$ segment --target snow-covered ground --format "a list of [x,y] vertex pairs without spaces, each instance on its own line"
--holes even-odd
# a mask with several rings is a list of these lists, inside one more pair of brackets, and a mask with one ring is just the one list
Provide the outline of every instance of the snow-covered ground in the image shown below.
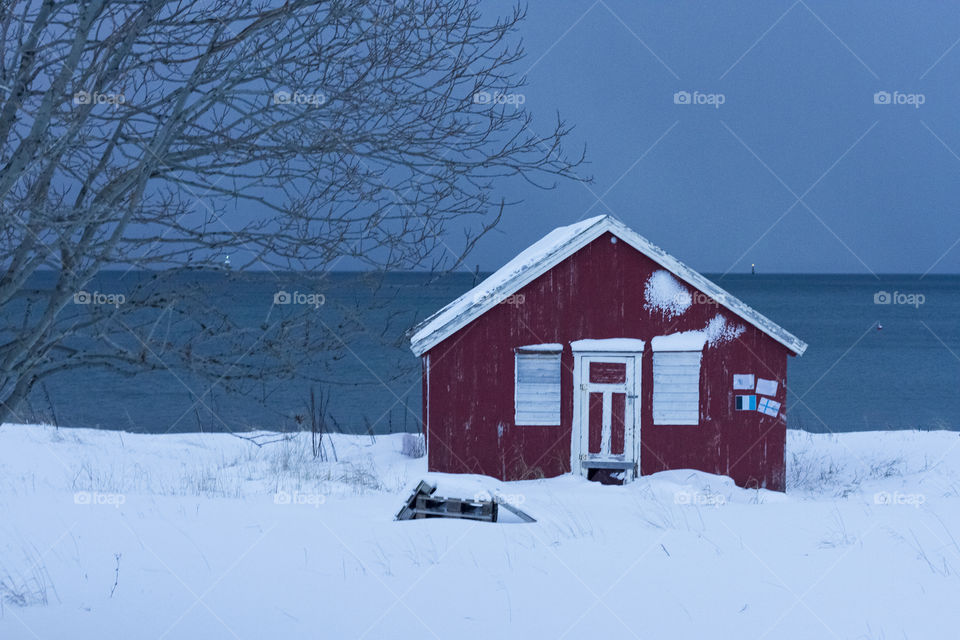
[[[425,473],[425,460],[402,457],[400,436],[334,437],[339,463],[315,461],[308,433],[286,441],[261,433],[261,445],[223,434],[148,435],[3,424],[0,431],[0,638],[574,638],[599,636],[629,638],[764,638],[923,639],[956,637],[960,611],[960,434],[949,432],[854,433],[835,436],[789,433],[788,494],[738,489],[726,478],[686,470],[655,474],[624,487],[600,486],[571,476],[506,484],[484,477]],[[392,519],[413,486],[424,477],[438,484],[438,495],[471,496],[494,488],[538,519],[534,524],[430,520],[397,522]]]

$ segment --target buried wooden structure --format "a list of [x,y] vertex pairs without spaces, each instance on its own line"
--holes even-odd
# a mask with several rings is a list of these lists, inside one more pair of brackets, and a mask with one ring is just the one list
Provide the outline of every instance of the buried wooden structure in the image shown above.
[[535,522],[534,518],[510,504],[495,494],[491,494],[492,500],[465,499],[434,496],[437,487],[421,480],[396,516],[396,520],[404,520],[445,517],[491,522],[497,522],[499,507],[502,506],[525,522]]
[[607,483],[626,483],[640,475],[686,467],[729,476],[740,486],[784,491],[788,357],[802,355],[806,343],[610,216],[600,216],[554,230],[476,286],[421,323],[411,332],[411,349],[422,360],[423,418],[429,471],[488,475],[503,480],[523,480],[572,473]]

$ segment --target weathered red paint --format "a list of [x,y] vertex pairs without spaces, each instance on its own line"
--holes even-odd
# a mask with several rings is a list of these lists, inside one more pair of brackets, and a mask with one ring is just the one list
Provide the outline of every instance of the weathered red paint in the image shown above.
[[[568,343],[582,338],[638,338],[648,342],[642,361],[640,445],[640,472],[644,475],[667,469],[690,468],[731,476],[739,486],[784,490],[785,423],[787,358],[790,350],[724,307],[704,302],[705,295],[694,296],[695,303],[682,315],[671,320],[644,308],[643,287],[649,276],[661,267],[625,242],[611,242],[612,234],[606,233],[519,290],[512,304],[499,304],[429,350],[429,370],[424,370],[424,418],[428,441],[428,466],[431,471],[477,473],[508,480],[555,476],[569,471],[573,406],[573,356]],[[747,329],[736,340],[704,348],[700,386],[700,424],[695,426],[654,425],[652,414],[653,368],[650,340],[655,336],[702,328],[717,314]],[[517,346],[537,343],[563,343],[561,425],[552,426],[518,426],[514,424],[514,354]],[[755,411],[735,411],[732,378],[735,373],[750,373],[779,382],[776,398],[783,406],[781,417],[774,418]]]

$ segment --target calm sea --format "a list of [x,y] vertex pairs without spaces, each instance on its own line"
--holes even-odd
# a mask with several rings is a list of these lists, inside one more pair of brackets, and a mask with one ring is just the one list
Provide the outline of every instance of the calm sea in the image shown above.
[[[788,426],[816,432],[919,428],[960,430],[960,276],[758,275],[730,275],[710,278],[810,344],[805,356],[789,361]],[[343,431],[380,433],[417,430],[420,413],[419,363],[402,338],[405,330],[474,285],[474,275],[455,274],[436,281],[424,274],[389,274],[374,297],[367,288],[356,286],[356,274],[334,274],[321,285],[327,301],[321,309],[331,327],[343,324],[347,308],[356,313],[350,348],[316,354],[310,371],[323,372],[330,413]],[[294,415],[304,412],[311,384],[307,379],[260,382],[257,392],[230,396],[182,372],[162,370],[126,378],[107,371],[76,369],[48,380],[33,396],[25,416],[54,418],[61,425],[153,432],[209,430],[263,428],[292,428]],[[238,324],[255,327],[267,318],[276,290],[313,291],[318,285],[296,275],[253,274],[230,278],[210,273],[191,276]],[[148,273],[104,273],[88,288],[92,291],[123,291]]]

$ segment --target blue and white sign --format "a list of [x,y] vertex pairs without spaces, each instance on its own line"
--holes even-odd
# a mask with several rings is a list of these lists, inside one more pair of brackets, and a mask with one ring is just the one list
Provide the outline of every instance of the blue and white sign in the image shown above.
[[760,412],[770,416],[776,417],[778,415],[781,404],[769,398],[761,398],[758,409]]

